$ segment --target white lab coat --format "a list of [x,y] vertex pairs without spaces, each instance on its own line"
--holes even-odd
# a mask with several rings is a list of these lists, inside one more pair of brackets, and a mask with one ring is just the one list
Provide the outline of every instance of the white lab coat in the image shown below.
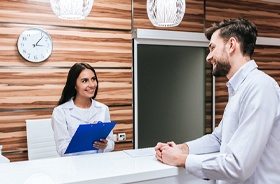
[[[69,144],[71,139],[75,133],[77,129],[80,124],[87,124],[84,122],[98,122],[96,121],[109,122],[110,120],[110,115],[108,106],[99,102],[92,100],[92,104],[90,108],[90,115],[88,119],[85,119],[78,110],[78,107],[74,103],[73,99],[69,100],[69,101],[54,108],[52,116],[52,126],[54,133],[54,137],[57,151],[60,156],[65,156],[64,154]],[[91,151],[80,152],[73,155],[80,154],[84,154],[104,152],[108,152],[114,150],[114,145],[113,132],[111,131],[107,138],[108,142],[108,146],[105,150]]]

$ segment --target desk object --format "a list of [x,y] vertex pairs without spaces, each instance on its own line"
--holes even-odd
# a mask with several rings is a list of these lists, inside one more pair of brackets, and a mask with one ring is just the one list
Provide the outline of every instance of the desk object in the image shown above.
[[0,163],[9,163],[10,161],[10,160],[2,155],[2,145],[0,145]]
[[215,184],[213,180],[206,181],[195,177],[190,174],[186,173],[185,169],[164,164],[156,160],[155,156],[132,157],[123,151],[117,151],[113,152],[108,152],[100,154],[92,154],[53,158],[24,161],[1,164],[0,169],[0,178],[1,184],[27,184],[27,181],[38,179],[43,179],[38,183],[43,183],[43,180],[50,180],[57,184],[87,184],[91,183],[98,184],[121,184],[125,183],[136,184],[164,184],[168,183],[175,184]]
[[149,148],[144,148],[136,149],[124,150],[125,153],[132,157],[140,157],[151,156],[155,156],[156,152],[155,154],[155,148],[153,147]]
[[55,157],[59,157],[61,156],[57,153],[56,146],[54,138],[54,134],[53,130],[51,126],[51,118],[48,118],[44,119],[29,119],[25,120],[26,124],[27,141],[28,155],[28,159],[31,160],[38,159],[42,159]]
[[101,138],[106,139],[106,138],[112,130],[116,124],[116,122],[99,122],[95,124],[80,124],[74,135],[71,140],[65,152],[65,154],[73,153],[77,152],[93,150],[97,150],[97,148],[93,147],[93,143],[96,141],[100,141]]

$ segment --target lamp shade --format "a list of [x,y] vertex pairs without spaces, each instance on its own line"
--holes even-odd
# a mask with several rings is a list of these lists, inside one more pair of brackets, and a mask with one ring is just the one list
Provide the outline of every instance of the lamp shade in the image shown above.
[[147,0],[147,12],[149,19],[154,26],[161,27],[172,27],[176,26],[180,24],[184,16],[185,10],[185,0]]
[[86,18],[89,14],[92,8],[94,1],[95,0],[50,0],[51,6],[53,11],[59,18],[67,20],[78,20]]

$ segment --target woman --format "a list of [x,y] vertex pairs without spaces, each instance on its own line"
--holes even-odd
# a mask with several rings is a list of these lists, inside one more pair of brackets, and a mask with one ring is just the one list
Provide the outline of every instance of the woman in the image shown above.
[[[101,103],[94,100],[97,94],[98,90],[98,81],[96,73],[93,67],[86,63],[75,63],[69,71],[66,83],[57,107],[53,109],[52,120],[52,127],[54,131],[54,135],[56,146],[57,151],[60,156],[65,156],[65,152],[69,144],[71,139],[75,133],[79,125],[89,123],[95,123],[99,121],[106,122],[110,122],[110,117],[109,108],[105,105]],[[99,150],[95,150],[80,152],[74,154],[84,154],[102,152],[108,152],[114,150],[113,132],[111,131],[107,139],[102,139],[93,143],[93,147],[97,148]]]

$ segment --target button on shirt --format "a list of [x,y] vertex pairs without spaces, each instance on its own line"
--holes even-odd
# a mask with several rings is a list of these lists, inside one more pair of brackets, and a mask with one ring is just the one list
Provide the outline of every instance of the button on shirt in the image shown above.
[[[241,67],[227,83],[229,94],[228,102],[224,112],[223,117],[218,127],[216,127],[212,134],[206,135],[194,141],[187,142],[190,152],[185,162],[186,171],[200,178],[216,180],[218,184],[280,184],[280,90],[276,81],[258,69],[254,60],[251,60]],[[218,152],[215,154],[205,154],[205,153]]]

